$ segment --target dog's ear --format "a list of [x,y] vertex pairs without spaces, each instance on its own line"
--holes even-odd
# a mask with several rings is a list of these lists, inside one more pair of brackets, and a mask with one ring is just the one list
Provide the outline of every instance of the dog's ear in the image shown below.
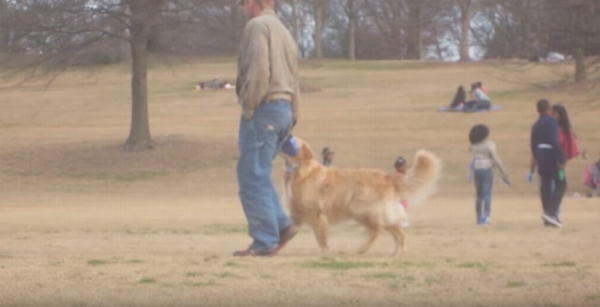
[[301,142],[299,152],[297,158],[299,162],[304,162],[309,161],[314,159],[314,155],[312,151],[309,147],[305,142]]

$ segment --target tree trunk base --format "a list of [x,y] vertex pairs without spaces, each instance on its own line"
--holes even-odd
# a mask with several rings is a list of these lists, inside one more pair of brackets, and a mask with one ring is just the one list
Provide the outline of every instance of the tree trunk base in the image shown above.
[[138,142],[127,141],[123,146],[123,151],[133,152],[137,152],[149,150],[152,150],[156,148],[156,144],[153,141],[149,140],[148,141],[144,141]]

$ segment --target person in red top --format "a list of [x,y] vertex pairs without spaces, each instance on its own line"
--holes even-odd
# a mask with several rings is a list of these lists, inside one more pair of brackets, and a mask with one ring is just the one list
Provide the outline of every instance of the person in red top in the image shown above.
[[580,154],[578,146],[575,135],[572,130],[568,114],[566,108],[561,104],[555,104],[552,108],[552,115],[557,119],[559,126],[559,142],[564,155],[566,161],[576,158]]
[[[559,128],[559,142],[560,146],[565,158],[565,168],[568,161],[578,157],[580,153],[575,134],[573,133],[568,114],[566,108],[561,104],[553,104],[551,112],[552,116],[555,117],[558,122]],[[559,205],[557,214],[559,214],[561,206]],[[554,183],[552,186],[554,187]]]
[[[405,159],[402,157],[398,157],[394,164],[394,167],[397,173],[404,175],[406,175],[406,173],[408,166]],[[405,210],[407,210],[408,204],[406,200],[402,199],[400,203],[404,209]],[[408,220],[402,221],[401,227],[407,227],[410,225]]]

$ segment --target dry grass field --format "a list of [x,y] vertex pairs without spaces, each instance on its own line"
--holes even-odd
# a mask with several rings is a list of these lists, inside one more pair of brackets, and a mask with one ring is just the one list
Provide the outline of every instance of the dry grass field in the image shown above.
[[[411,222],[405,255],[391,259],[392,237],[382,236],[368,255],[354,255],[365,235],[362,229],[351,223],[331,229],[332,254],[322,258],[314,238],[307,228],[276,258],[234,259],[230,253],[249,244],[243,213],[238,199],[235,173],[237,129],[240,111],[233,91],[194,92],[194,83],[219,76],[233,80],[236,66],[228,61],[201,61],[191,64],[155,65],[150,72],[150,123],[157,150],[133,154],[118,150],[128,135],[130,112],[127,67],[119,66],[62,74],[48,90],[38,83],[0,91],[0,307],[37,306],[439,306],[600,306],[600,199],[572,198],[573,192],[581,192],[582,159],[568,165],[569,192],[563,206],[564,229],[544,229],[535,185],[526,183],[529,129],[536,118],[535,101],[542,97],[567,104],[581,146],[596,160],[600,149],[598,131],[600,103],[586,88],[542,87],[570,70],[570,66],[537,66],[524,69],[521,63],[450,64],[398,62],[311,62],[303,64],[302,82],[322,90],[303,94],[301,121],[294,133],[310,142],[316,151],[327,145],[337,150],[337,166],[391,169],[394,159],[400,154],[411,160],[416,149],[427,148],[440,156],[446,165],[438,193],[424,205],[410,208]],[[475,226],[473,187],[467,180],[468,154],[467,134],[472,124],[487,123],[513,181],[511,189],[496,180],[491,227],[483,228]],[[449,103],[457,85],[482,80],[495,103],[503,106],[501,111],[473,114],[436,113],[436,108]],[[281,179],[281,160],[274,176]]]

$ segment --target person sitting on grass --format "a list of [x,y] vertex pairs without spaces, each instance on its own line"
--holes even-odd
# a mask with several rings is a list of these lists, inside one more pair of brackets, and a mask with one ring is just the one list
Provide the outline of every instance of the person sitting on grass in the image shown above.
[[466,92],[463,86],[459,86],[453,100],[450,105],[450,109],[454,109],[453,110],[457,109],[461,106],[466,102]]
[[[482,82],[478,81],[471,85],[471,95],[473,96],[473,100],[469,101],[466,100],[466,92],[463,86],[459,86],[453,100],[450,105],[450,109],[458,111],[470,111],[489,110],[491,107],[491,103],[489,97],[487,96],[487,92],[483,86]],[[462,109],[459,108],[462,106]]]
[[490,99],[483,89],[483,86],[481,82],[471,84],[471,90],[472,100],[464,103],[463,111],[468,112],[475,112],[483,110],[491,110],[491,103]]

